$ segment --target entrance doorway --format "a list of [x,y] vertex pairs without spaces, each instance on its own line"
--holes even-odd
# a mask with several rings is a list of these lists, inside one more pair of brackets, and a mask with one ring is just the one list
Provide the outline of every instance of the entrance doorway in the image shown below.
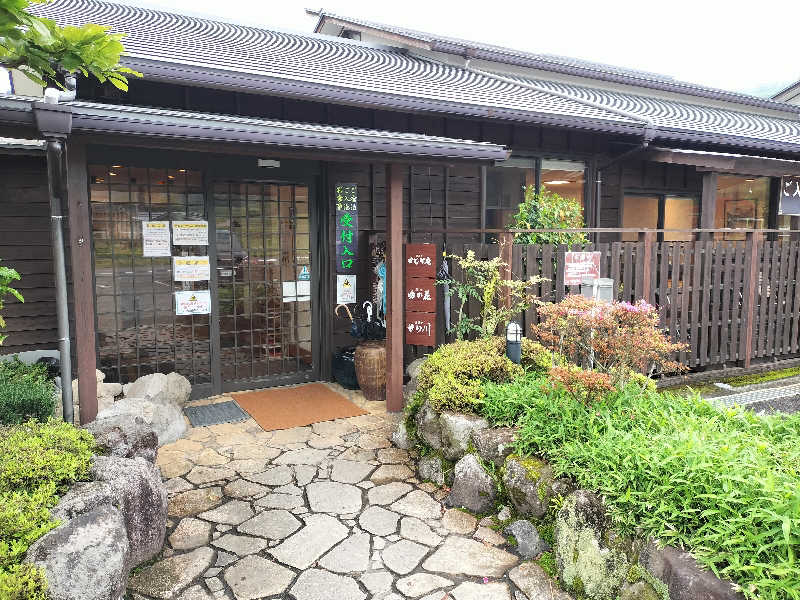
[[242,387],[242,382],[250,380],[302,378],[313,369],[310,229],[309,222],[309,188],[305,185],[265,182],[217,182],[212,185],[216,234],[216,284],[219,312],[219,365],[223,387]]
[[[90,165],[90,198],[96,295],[97,363],[109,382],[129,382],[148,373],[177,371],[191,380],[195,398],[216,393],[319,379],[320,371],[317,348],[322,336],[311,333],[321,318],[313,313],[320,274],[312,270],[312,252],[320,209],[310,215],[310,200],[316,185],[298,182],[213,179],[200,169],[163,169],[129,166],[121,164]],[[208,246],[171,245],[161,256],[145,256],[143,245],[143,222],[208,221]],[[174,282],[172,256],[209,256],[210,281]],[[211,314],[176,315],[175,291],[211,291]]]

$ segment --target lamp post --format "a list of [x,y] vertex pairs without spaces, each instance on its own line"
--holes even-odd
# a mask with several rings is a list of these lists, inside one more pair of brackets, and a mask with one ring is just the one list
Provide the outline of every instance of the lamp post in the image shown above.
[[519,364],[521,360],[521,350],[522,328],[517,322],[510,322],[507,327],[506,332],[506,355],[514,364]]

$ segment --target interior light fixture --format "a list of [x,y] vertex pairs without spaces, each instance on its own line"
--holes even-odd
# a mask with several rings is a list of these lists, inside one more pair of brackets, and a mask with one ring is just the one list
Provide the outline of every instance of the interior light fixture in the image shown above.
[[116,172],[110,171],[109,174],[111,176],[116,176],[117,174]]
[[178,172],[181,173],[185,173],[186,171],[186,169],[178,169]]
[[570,181],[566,180],[554,180],[550,181],[545,181],[544,184],[547,185],[562,185],[571,183]]
[[112,168],[119,169],[124,167],[121,165],[112,165]]
[[749,178],[744,181],[748,182],[753,182],[756,180],[753,178]]

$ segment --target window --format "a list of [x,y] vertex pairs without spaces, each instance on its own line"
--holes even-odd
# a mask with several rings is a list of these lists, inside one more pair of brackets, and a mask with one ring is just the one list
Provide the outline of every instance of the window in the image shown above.
[[[715,223],[715,228],[752,229],[764,229],[768,227],[769,221],[770,199],[770,185],[771,181],[769,177],[755,177],[732,175],[720,175],[718,178]],[[745,233],[725,233],[724,238],[728,240],[745,240]]]
[[585,207],[586,163],[579,161],[526,158],[512,158],[487,169],[486,228],[491,229],[500,229],[507,226],[524,198],[524,186],[536,185],[538,180],[541,189],[546,189],[566,198],[576,198]]
[[[650,229],[667,229],[684,230],[697,228],[699,224],[700,203],[698,197],[659,194],[647,195],[626,194],[623,199],[621,221],[621,227],[625,228]],[[690,241],[695,238],[692,233],[676,231],[659,234],[659,239],[666,241]],[[621,241],[637,241],[639,235],[634,232],[621,234]]]
[[510,159],[487,169],[486,190],[486,228],[491,229],[503,229],[510,223],[511,217],[518,211],[518,206],[524,198],[524,186],[535,185],[536,159]]
[[584,209],[584,221],[585,219],[586,209],[584,197],[586,179],[585,175],[586,167],[585,163],[576,161],[543,159],[541,163],[541,188],[551,191],[565,198],[570,198],[578,200]]

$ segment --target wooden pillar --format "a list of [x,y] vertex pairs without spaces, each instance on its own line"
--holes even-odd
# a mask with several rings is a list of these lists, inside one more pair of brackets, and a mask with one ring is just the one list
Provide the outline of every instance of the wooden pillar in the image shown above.
[[[702,184],[701,211],[699,227],[702,229],[711,229],[715,228],[717,191],[718,177],[717,173],[710,172],[703,174]],[[713,240],[713,234],[709,233],[703,233],[698,238],[702,240]]]
[[657,257],[656,249],[657,235],[656,231],[646,231],[638,233],[638,240],[642,247],[642,298],[650,304],[654,304],[654,289],[655,261]]
[[388,412],[398,412],[404,408],[403,390],[403,379],[404,367],[403,363],[404,341],[403,312],[404,305],[403,289],[403,168],[400,164],[391,163],[386,165],[387,241],[387,336],[386,340],[387,354],[387,373],[386,404]]
[[87,166],[86,147],[84,143],[69,139],[67,146],[67,186],[69,233],[69,244],[71,261],[72,289],[75,323],[75,333],[79,398],[80,402],[80,423],[84,424],[93,421],[97,413],[97,399],[95,325],[95,288],[93,278]]
[[[513,249],[513,244],[514,234],[507,232],[499,233],[499,255],[504,264],[501,268],[501,278],[505,281],[511,281],[513,276],[512,271]],[[510,287],[505,286],[502,298],[503,305],[510,310],[511,302]]]
[[759,276],[760,267],[759,262],[759,248],[762,237],[762,233],[750,231],[746,233],[744,276],[742,317],[743,321],[743,330],[740,334],[739,353],[739,361],[745,369],[751,365],[753,336],[757,303],[755,298],[756,290],[760,287]]

